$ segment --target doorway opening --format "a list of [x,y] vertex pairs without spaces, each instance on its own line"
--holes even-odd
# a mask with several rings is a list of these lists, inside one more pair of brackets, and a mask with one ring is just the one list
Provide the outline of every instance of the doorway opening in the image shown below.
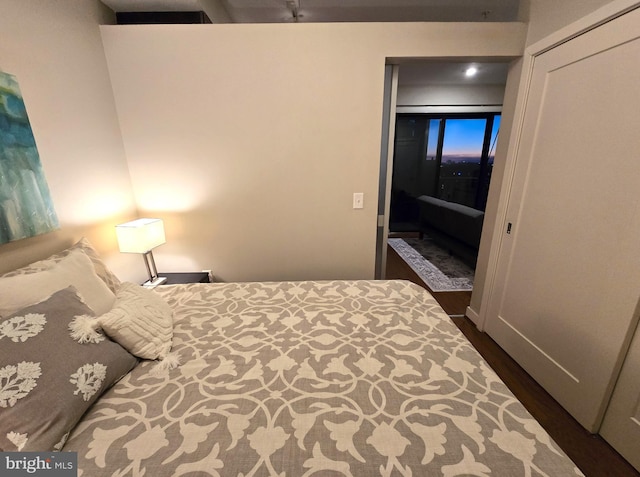
[[[389,217],[389,245],[420,277],[432,292],[466,292],[470,298],[497,142],[499,135],[502,103],[508,67],[508,63],[424,62],[399,65],[395,126]],[[471,79],[464,73],[471,64],[478,73]]]

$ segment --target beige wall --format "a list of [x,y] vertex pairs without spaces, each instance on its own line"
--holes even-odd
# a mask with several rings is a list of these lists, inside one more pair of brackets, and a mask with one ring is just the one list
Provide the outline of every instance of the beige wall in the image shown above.
[[422,106],[426,105],[433,106],[439,105],[452,106],[463,105],[461,106],[476,105],[502,105],[504,94],[504,85],[479,85],[475,86],[461,85],[430,85],[398,85],[397,102],[397,106]]
[[[102,34],[135,193],[142,214],[165,218],[168,242],[154,252],[160,270],[209,269],[224,281],[350,278],[374,278],[377,197],[385,58],[474,57],[507,59],[521,55],[526,27],[522,24],[339,24],[104,26]],[[352,193],[364,192],[365,209],[352,210]]]
[[[0,69],[17,77],[23,96],[61,227],[61,231],[0,246],[0,272],[11,269],[47,255],[72,243],[82,236],[87,236],[120,275],[127,277],[134,257],[121,255],[117,250],[113,224],[135,215],[135,206],[98,25],[113,22],[113,13],[96,0],[70,0],[53,2],[49,0],[0,0]],[[136,266],[144,276],[144,268],[136,256]]]
[[529,21],[529,25],[527,37],[527,45],[530,45],[594,11],[603,6],[613,1],[611,0],[527,0],[530,4],[528,17]]

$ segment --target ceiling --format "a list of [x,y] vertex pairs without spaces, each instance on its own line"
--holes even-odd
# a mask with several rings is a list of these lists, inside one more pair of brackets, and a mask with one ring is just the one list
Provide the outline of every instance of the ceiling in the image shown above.
[[521,0],[101,0],[115,12],[166,11],[204,11],[214,23],[259,23],[298,22],[378,22],[435,21],[446,22],[517,21]]
[[[421,60],[417,62],[401,64],[399,70],[399,86],[411,86],[428,84],[433,85],[505,85],[507,77],[509,64],[504,62],[450,61]],[[477,71],[476,75],[472,77],[466,76],[465,71],[471,66],[475,67]]]

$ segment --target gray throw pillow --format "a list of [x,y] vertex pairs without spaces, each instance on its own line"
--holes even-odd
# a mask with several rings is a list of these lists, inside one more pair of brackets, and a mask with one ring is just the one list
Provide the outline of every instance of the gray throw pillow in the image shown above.
[[87,410],[105,390],[122,377],[137,363],[137,359],[115,342],[106,340],[96,343],[81,344],[71,338],[68,326],[75,316],[91,314],[91,310],[81,300],[72,286],[55,293],[43,302],[29,306],[0,321],[0,451],[38,451],[59,450],[64,444],[69,433]]

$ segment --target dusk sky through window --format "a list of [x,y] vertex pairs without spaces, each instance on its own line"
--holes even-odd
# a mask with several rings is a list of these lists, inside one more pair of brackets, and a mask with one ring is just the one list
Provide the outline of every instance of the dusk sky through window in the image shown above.
[[[443,162],[449,161],[458,162],[468,159],[479,161],[481,155],[486,125],[486,119],[447,119],[446,124],[443,147]],[[492,146],[500,125],[500,117],[498,114],[494,120],[491,142]]]
[[479,159],[481,155],[486,125],[486,119],[448,119],[446,123],[443,147],[443,161],[452,160],[456,162],[462,160],[466,157]]

